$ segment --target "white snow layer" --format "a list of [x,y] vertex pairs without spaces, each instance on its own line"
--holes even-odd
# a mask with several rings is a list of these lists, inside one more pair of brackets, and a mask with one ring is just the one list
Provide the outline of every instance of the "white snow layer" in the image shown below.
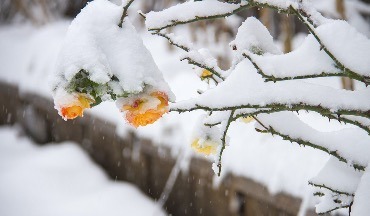
[[358,74],[366,76],[370,76],[370,61],[363,60],[370,57],[370,40],[365,36],[357,31],[354,27],[350,26],[346,21],[337,20],[332,22],[322,25],[316,28],[316,33],[319,37],[322,42],[335,57],[342,63],[347,67]]
[[351,215],[358,216],[365,215],[369,214],[370,210],[369,199],[370,201],[370,192],[369,194],[370,188],[370,171],[369,165],[362,177],[357,189],[355,199],[354,197],[354,202]]
[[236,39],[229,44],[233,47],[234,46],[239,51],[247,50],[253,53],[258,52],[258,51],[262,53],[280,54],[282,53],[276,46],[273,41],[273,39],[268,30],[259,20],[254,17],[248,17],[242,24],[238,29],[238,32],[235,38]]
[[300,102],[316,106],[321,106],[331,110],[352,109],[365,111],[370,110],[370,88],[353,92],[347,91],[305,82],[297,80],[287,81],[274,83],[270,82],[266,83],[262,77],[257,72],[254,66],[246,59],[237,65],[235,69],[227,79],[226,81],[220,84],[215,88],[209,90],[197,98],[179,102],[171,106],[175,109],[185,109],[198,106],[220,109],[227,107],[243,106],[239,108],[251,108],[247,106],[255,105],[264,106],[270,104],[299,104]]
[[108,215],[112,216],[117,215],[165,215],[163,211],[153,202],[132,185],[124,182],[114,182],[108,178],[106,174],[92,162],[86,154],[76,144],[70,143],[64,143],[56,145],[37,146],[25,138],[18,137],[16,128],[0,128],[0,129],[0,171],[1,175],[0,180],[0,215],[15,216],[25,215],[34,216],[48,216],[52,215],[59,216],[80,216],[84,215],[95,216]]
[[323,73],[340,73],[340,70],[336,68],[334,63],[332,59],[322,50],[320,50],[320,45],[312,35],[308,35],[301,45],[296,49],[286,54],[278,55],[269,55],[261,56],[250,54],[255,63],[259,66],[263,73],[269,76],[273,76],[277,78],[292,77],[311,75],[319,75]]
[[206,0],[202,1],[190,1],[176,5],[174,6],[159,12],[150,12],[146,14],[146,19],[145,23],[148,29],[159,29],[173,24],[176,22],[187,22],[191,20],[195,17],[209,17],[214,16],[231,13],[238,8],[244,4],[230,4],[217,1],[213,0]]
[[89,79],[97,83],[102,84],[108,83],[114,74],[118,79],[121,88],[112,88],[117,95],[123,95],[122,91],[130,93],[138,93],[142,91],[147,84],[159,91],[167,92],[172,98],[168,87],[163,78],[162,74],[154,62],[150,53],[143,44],[142,40],[131,23],[126,16],[121,29],[118,25],[122,14],[122,7],[114,4],[106,0],[96,0],[89,3],[72,22],[69,28],[57,62],[56,79],[55,84],[63,87],[63,83],[69,81],[82,69],[86,70],[89,74]]
[[337,158],[331,157],[326,164],[314,178],[310,180],[311,183],[317,185],[322,185],[341,192],[351,194],[351,195],[355,193],[359,182],[363,172],[357,171],[351,167],[340,161]]
[[287,135],[294,139],[298,139],[309,142],[313,144],[326,149],[331,152],[334,152],[348,161],[345,161],[350,165],[356,164],[366,167],[370,160],[369,153],[370,155],[370,137],[366,131],[355,128],[348,128],[332,132],[321,132],[316,130],[304,123],[295,115],[291,112],[277,112],[279,113],[265,114],[260,114],[258,117],[266,127],[271,127],[279,133]]

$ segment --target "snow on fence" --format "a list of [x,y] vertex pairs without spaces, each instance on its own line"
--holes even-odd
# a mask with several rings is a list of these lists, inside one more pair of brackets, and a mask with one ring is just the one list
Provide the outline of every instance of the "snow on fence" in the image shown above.
[[[30,137],[39,143],[58,142],[69,140],[78,143],[113,179],[131,182],[152,198],[159,199],[167,180],[176,161],[170,154],[170,149],[162,146],[154,146],[150,140],[142,139],[131,133],[125,137],[118,136],[114,125],[98,118],[87,115],[83,118],[66,122],[54,110],[52,101],[38,95],[20,92],[16,86],[0,82],[0,125],[18,123]],[[301,200],[282,193],[271,195],[266,187],[250,179],[229,174],[218,186],[212,186],[214,173],[210,168],[210,162],[199,158],[193,158],[186,173],[181,171],[164,206],[168,213],[175,215],[228,215],[235,216],[258,215],[297,215],[301,205]],[[315,215],[314,210],[309,210],[306,215]]]

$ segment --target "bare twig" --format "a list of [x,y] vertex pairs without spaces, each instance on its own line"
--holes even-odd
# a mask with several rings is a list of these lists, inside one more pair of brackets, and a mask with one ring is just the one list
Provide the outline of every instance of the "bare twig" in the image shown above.
[[128,9],[133,2],[135,0],[130,0],[126,3],[127,4],[123,6],[123,11],[120,21],[120,23],[118,25],[121,29],[124,21],[124,19],[127,15],[127,13]]

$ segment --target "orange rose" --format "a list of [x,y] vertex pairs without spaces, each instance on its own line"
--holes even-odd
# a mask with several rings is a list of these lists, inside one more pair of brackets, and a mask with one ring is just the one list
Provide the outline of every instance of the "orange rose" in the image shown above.
[[73,119],[79,116],[82,117],[85,109],[90,108],[90,104],[94,101],[93,100],[82,95],[78,95],[78,100],[67,106],[61,108],[61,113],[63,118],[66,119]]
[[131,104],[122,106],[124,107],[122,111],[126,111],[126,118],[129,123],[133,126],[137,128],[139,126],[145,126],[153,123],[163,115],[163,114],[168,112],[168,96],[163,92],[156,91],[147,96],[142,97],[136,100]]

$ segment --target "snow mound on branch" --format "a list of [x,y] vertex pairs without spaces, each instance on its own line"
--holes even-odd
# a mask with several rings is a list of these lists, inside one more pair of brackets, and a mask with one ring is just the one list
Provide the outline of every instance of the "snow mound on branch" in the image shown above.
[[325,186],[335,190],[350,194],[354,194],[358,186],[360,180],[363,173],[354,169],[346,164],[341,162],[337,158],[331,157],[330,158],[323,168],[319,172],[315,177],[310,180],[312,184]]
[[231,13],[235,10],[240,7],[241,4],[230,4],[212,0],[205,0],[203,1],[191,1],[180,4],[174,6],[159,12],[150,12],[146,15],[146,19],[145,23],[148,29],[159,29],[173,24],[177,22],[187,22],[194,19],[196,17],[208,17]]
[[273,41],[273,39],[266,27],[257,19],[254,17],[250,17],[238,28],[238,32],[236,36],[235,40],[230,43],[231,47],[235,46],[239,51],[247,50],[253,53],[259,53],[263,54],[266,53],[277,54],[281,54],[281,52],[276,46]]
[[330,132],[321,132],[316,130],[303,122],[291,112],[276,112],[278,113],[264,114],[257,115],[261,119],[265,126],[274,128],[278,133],[285,134],[293,139],[300,140],[312,143],[331,152],[334,152],[348,161],[345,162],[351,165],[358,164],[365,167],[370,161],[369,153],[370,155],[370,138],[366,132],[357,128],[348,128]]
[[89,3],[73,21],[70,26],[64,43],[57,62],[56,78],[55,85],[62,85],[70,81],[81,70],[86,70],[89,74],[89,79],[100,84],[104,84],[110,81],[114,75],[118,78],[120,88],[113,88],[116,94],[120,95],[122,90],[129,93],[137,93],[142,91],[147,84],[160,91],[169,92],[169,88],[162,75],[149,52],[143,44],[142,40],[127,17],[126,16],[121,29],[118,25],[122,14],[122,7],[105,0],[96,0]]
[[317,75],[324,73],[340,73],[340,70],[336,68],[333,61],[324,51],[320,49],[320,45],[312,35],[308,35],[305,39],[301,46],[289,53],[280,55],[259,56],[251,54],[254,61],[261,69],[264,73],[269,76],[273,76],[277,78],[292,77],[300,76]]
[[[215,88],[209,90],[196,98],[185,101],[178,102],[172,105],[172,109],[186,109],[197,106],[223,110],[228,107],[249,108],[253,108],[250,106],[263,106],[275,104],[294,104],[305,103],[314,106],[321,106],[331,110],[348,109],[360,110],[365,111],[370,110],[370,88],[353,92],[342,90],[338,90],[333,88],[296,80],[275,83],[269,82],[264,82],[264,80],[256,71],[255,67],[246,59],[237,65],[235,69],[226,80]],[[321,94],[325,91],[325,95]]]
[[353,204],[352,213],[354,215],[367,215],[370,211],[370,204],[369,206],[370,195],[369,190],[370,192],[370,170],[369,166],[368,166],[362,177],[356,192],[356,196],[355,196]]
[[366,76],[370,76],[370,61],[364,59],[370,57],[370,40],[365,36],[357,31],[354,27],[350,26],[347,22],[338,20],[325,24],[321,25],[316,28],[316,34],[318,35],[322,42],[335,57],[347,67],[357,73]]

